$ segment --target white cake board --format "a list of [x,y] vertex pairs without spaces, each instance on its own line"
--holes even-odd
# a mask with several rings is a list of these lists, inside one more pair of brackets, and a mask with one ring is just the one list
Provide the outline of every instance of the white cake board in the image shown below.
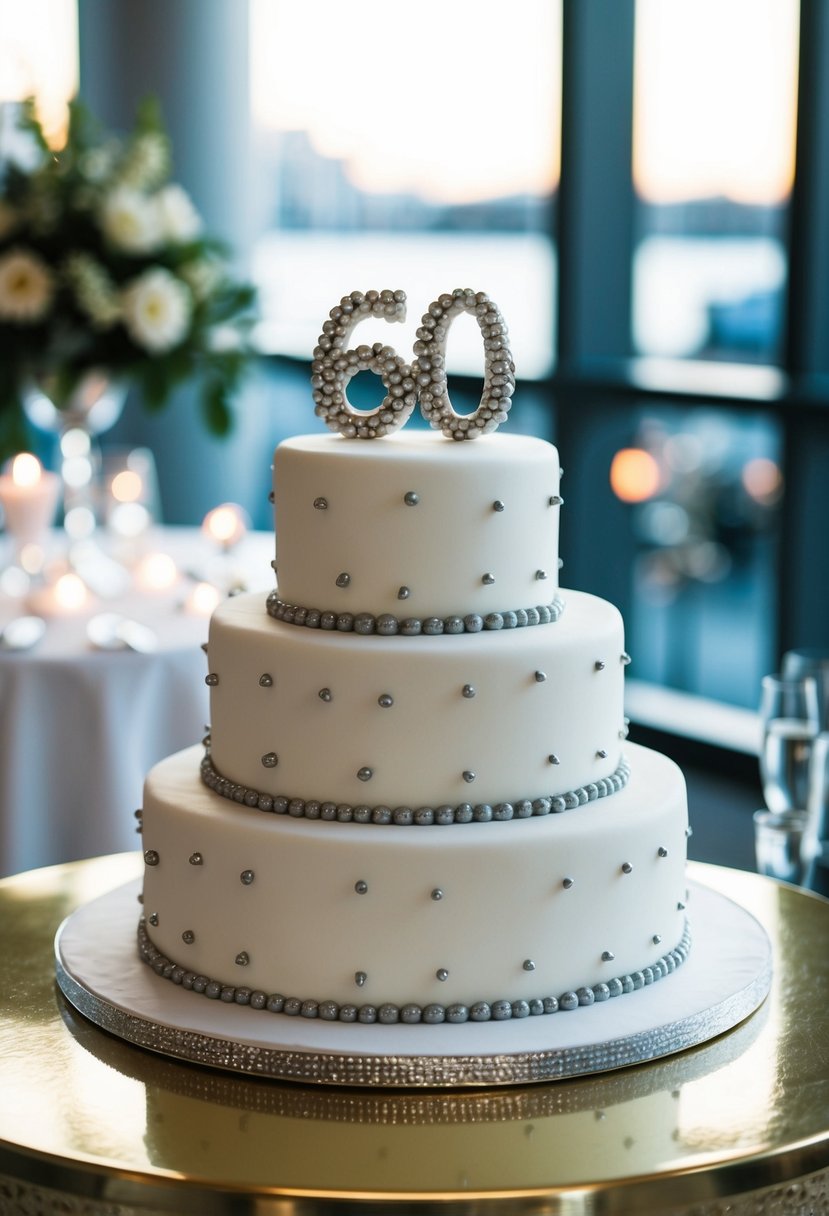
[[709,888],[692,883],[688,907],[692,936],[690,956],[674,973],[643,989],[576,1010],[498,1022],[427,1025],[346,1024],[271,1013],[209,999],[160,977],[137,956],[138,880],[82,906],[63,923],[56,936],[57,982],[69,1002],[95,1024],[125,1040],[161,1054],[235,1072],[307,1083],[401,1087],[487,1086],[541,1082],[605,1071],[656,1059],[708,1041],[746,1019],[763,1002],[771,983],[771,947],[764,930],[745,909]]

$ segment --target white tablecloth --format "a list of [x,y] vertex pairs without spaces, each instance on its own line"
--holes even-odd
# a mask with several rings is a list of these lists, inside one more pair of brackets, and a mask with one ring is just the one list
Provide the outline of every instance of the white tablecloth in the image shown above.
[[[200,645],[207,640],[208,618],[187,613],[180,608],[188,590],[186,583],[165,594],[144,595],[134,592],[118,600],[99,601],[81,616],[50,618],[44,638],[34,650],[18,653],[0,650],[0,877],[31,868],[139,847],[134,812],[141,804],[142,785],[147,769],[162,757],[201,740],[208,717],[208,691],[203,681],[208,667]],[[118,612],[152,626],[158,636],[158,649],[150,654],[93,650],[86,637],[88,617],[101,611]],[[238,555],[254,586],[268,586],[274,537],[258,533],[246,538]],[[152,548],[170,552],[182,566],[190,568],[205,551],[198,530],[168,529],[154,535]],[[20,604],[0,595],[0,628],[22,609]]]

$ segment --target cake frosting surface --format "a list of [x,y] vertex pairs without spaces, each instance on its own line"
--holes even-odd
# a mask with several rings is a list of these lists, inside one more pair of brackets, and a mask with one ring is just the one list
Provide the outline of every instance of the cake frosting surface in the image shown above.
[[627,743],[623,705],[624,629],[618,609],[595,596],[559,587],[560,468],[557,450],[540,439],[490,434],[466,444],[413,430],[366,441],[335,435],[298,437],[279,444],[274,459],[276,591],[230,598],[212,615],[207,652],[211,715],[203,759],[196,747],[160,763],[147,775],[142,816],[146,868],[139,948],[158,973],[201,994],[281,1014],[356,1022],[466,1022],[546,1014],[610,999],[670,975],[690,948],[685,912],[686,800],[683,776],[667,757]]

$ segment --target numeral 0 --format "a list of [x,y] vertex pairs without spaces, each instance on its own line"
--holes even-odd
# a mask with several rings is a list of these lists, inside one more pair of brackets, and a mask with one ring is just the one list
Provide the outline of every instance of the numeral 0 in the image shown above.
[[[393,322],[406,320],[406,294],[402,291],[353,292],[332,309],[315,349],[312,366],[312,382],[315,411],[330,429],[349,437],[372,439],[392,432],[405,424],[419,400],[421,411],[432,427],[455,440],[473,439],[496,429],[507,417],[514,389],[514,366],[508,343],[507,327],[496,305],[483,293],[460,288],[433,301],[422,318],[414,347],[415,361],[408,365],[391,346],[378,343],[347,348],[356,324],[371,315]],[[451,406],[445,369],[446,340],[451,323],[462,311],[474,316],[482,333],[484,349],[484,385],[478,409],[468,415],[459,415]],[[349,402],[345,391],[352,376],[365,369],[379,375],[387,391],[382,403],[372,411],[357,411]]]

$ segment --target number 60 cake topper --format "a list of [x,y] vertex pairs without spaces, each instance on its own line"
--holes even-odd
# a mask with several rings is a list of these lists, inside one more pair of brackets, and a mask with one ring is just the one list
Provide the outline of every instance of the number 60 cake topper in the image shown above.
[[[312,381],[315,411],[330,429],[350,438],[374,439],[403,427],[419,401],[422,414],[434,428],[453,440],[473,439],[496,429],[506,419],[514,389],[514,365],[508,343],[508,330],[497,307],[485,293],[460,288],[442,295],[427,308],[416,334],[413,363],[409,364],[390,346],[379,343],[348,348],[349,339],[357,324],[371,315],[392,322],[403,322],[406,315],[406,294],[400,290],[353,292],[331,310],[313,354]],[[471,415],[460,415],[453,409],[449,396],[445,366],[446,343],[449,325],[463,311],[474,316],[481,330],[484,348],[484,385],[479,405]],[[356,411],[347,399],[346,388],[352,376],[367,369],[380,377],[387,391],[382,403],[372,411]]]

